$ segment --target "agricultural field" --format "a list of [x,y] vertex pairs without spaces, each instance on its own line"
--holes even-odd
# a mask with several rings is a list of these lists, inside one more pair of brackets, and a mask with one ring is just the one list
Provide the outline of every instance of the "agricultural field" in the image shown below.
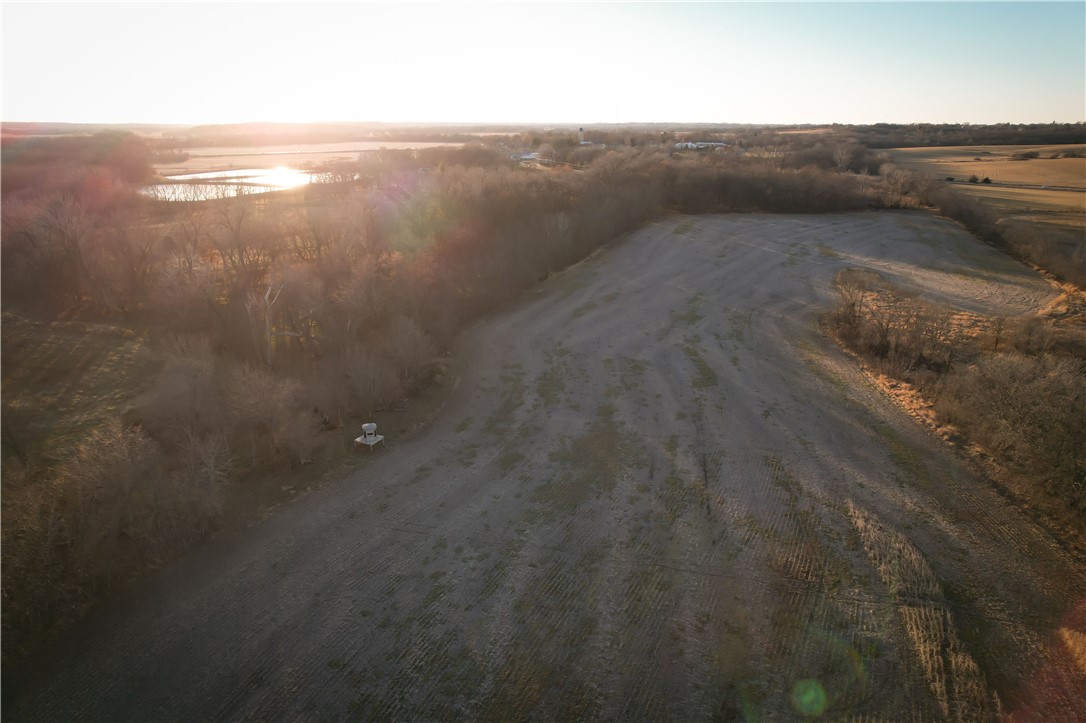
[[[895,163],[907,169],[930,173],[940,179],[951,177],[958,181],[967,181],[973,174],[980,178],[989,177],[994,184],[1033,186],[1046,186],[1052,189],[1086,189],[1086,145],[1036,146],[995,146],[970,146],[891,149],[887,151]],[[1035,153],[1039,156],[1015,160],[1016,155]],[[1077,207],[1072,206],[1072,210],[1083,211],[1083,204],[1080,195]],[[1068,152],[1077,153],[1079,157],[1058,157]]]
[[1057,296],[1046,280],[945,220],[917,212],[869,212],[826,216],[675,216],[651,225],[545,282],[511,310],[478,323],[460,342],[450,400],[431,425],[411,436],[391,439],[366,463],[241,534],[219,538],[79,625],[72,635],[46,649],[5,686],[5,716],[14,719],[408,719],[776,720],[809,717],[908,720],[986,720],[1013,713],[1023,719],[1074,720],[1086,704],[1086,575],[1081,562],[899,408],[819,329],[819,318],[836,300],[833,277],[846,267],[873,271],[900,287],[967,313],[1033,315]]
[[1029,187],[1005,187],[983,184],[967,184],[955,184],[955,190],[979,199],[986,204],[1010,213],[1042,213],[1050,215],[1059,214],[1065,218],[1050,218],[1049,221],[1069,223],[1086,213],[1086,192],[1035,188]]
[[[1058,259],[1071,258],[1086,236],[1086,147],[1079,145],[1051,146],[985,146],[893,149],[889,152],[895,163],[910,170],[930,174],[941,181],[947,178],[955,179],[947,186],[958,194],[979,201],[998,217],[1004,229],[1014,228],[1017,238],[1034,238],[1027,246],[1060,250],[1050,253],[1027,252],[1027,258],[1043,266],[1061,263]],[[1048,269],[1068,278],[1081,278],[1078,274],[1062,266]],[[972,183],[967,180],[974,175],[979,179],[989,178],[992,183]],[[1065,157],[1069,152],[1080,157]]]
[[188,159],[155,164],[154,170],[157,175],[166,176],[224,170],[235,168],[268,168],[287,167],[305,169],[315,169],[326,163],[341,161],[355,161],[360,153],[384,150],[405,150],[425,148],[458,146],[463,145],[431,142],[353,141],[349,142],[248,146],[197,147],[184,150],[188,155]]
[[114,325],[67,321],[39,322],[6,311],[3,315],[2,377],[5,407],[4,414],[20,421],[6,425],[9,434],[16,434],[17,438],[4,440],[24,455],[41,455],[48,460],[54,460],[103,420],[124,414],[150,383],[161,364],[148,349],[146,341],[135,331]]

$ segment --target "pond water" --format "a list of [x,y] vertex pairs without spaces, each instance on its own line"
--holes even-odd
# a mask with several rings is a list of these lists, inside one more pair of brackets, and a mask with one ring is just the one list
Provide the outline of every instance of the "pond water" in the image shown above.
[[140,192],[157,200],[178,201],[196,201],[283,190],[321,181],[321,174],[283,167],[269,169],[265,168],[237,169],[176,175],[167,177],[167,182],[148,185]]
[[[322,173],[299,170],[283,165],[317,168],[334,161],[349,162],[359,159],[364,154],[385,151],[417,150],[441,147],[452,148],[462,147],[464,143],[372,141],[351,141],[347,142],[225,147],[199,147],[186,149],[187,159],[155,165],[155,170],[164,177],[164,182],[146,186],[140,192],[157,200],[176,201],[200,201],[246,194],[256,194],[282,190],[323,181]],[[235,163],[246,167],[237,169],[218,170]]]

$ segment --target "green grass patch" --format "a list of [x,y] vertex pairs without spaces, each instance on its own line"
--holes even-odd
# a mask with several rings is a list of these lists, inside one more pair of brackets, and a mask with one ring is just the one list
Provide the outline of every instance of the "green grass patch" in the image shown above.
[[716,386],[718,383],[718,378],[714,370],[704,359],[696,348],[692,344],[688,344],[683,347],[684,352],[694,365],[697,372],[697,377],[691,381],[691,385],[695,388],[702,389]]
[[686,219],[675,226],[672,231],[672,235],[684,235],[694,229],[696,224],[692,219]]
[[499,455],[498,460],[499,470],[504,474],[512,470],[520,461],[524,459],[523,455],[517,450],[508,450]]
[[593,301],[590,301],[574,309],[572,313],[572,318],[576,319],[597,308],[597,303]]
[[606,403],[598,408],[596,417],[583,434],[574,438],[561,450],[552,455],[553,460],[568,469],[568,474],[556,476],[536,488],[534,495],[536,501],[561,509],[577,506],[592,493],[612,492],[625,471],[635,466],[643,466],[643,451],[636,436],[619,420],[615,418],[615,408]]
[[570,353],[559,344],[555,352],[545,352],[546,368],[536,381],[536,392],[546,407],[556,407],[566,389],[566,380],[571,374],[570,367],[566,360]]
[[501,376],[505,387],[503,391],[501,404],[487,419],[484,425],[484,431],[489,434],[505,434],[511,425],[514,412],[523,405],[524,401],[525,386],[523,380],[523,367],[519,364],[505,366],[506,373]]

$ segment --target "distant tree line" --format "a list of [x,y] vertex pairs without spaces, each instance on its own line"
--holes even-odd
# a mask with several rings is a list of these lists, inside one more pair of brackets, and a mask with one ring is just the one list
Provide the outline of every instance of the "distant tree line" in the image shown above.
[[132,195],[132,184],[143,183],[151,177],[151,151],[146,140],[129,132],[103,131],[90,136],[54,137],[4,137],[0,152],[0,191],[4,204],[66,194],[86,208],[103,211],[114,209]]
[[1008,123],[987,125],[959,124],[892,124],[882,123],[864,126],[842,126],[860,144],[873,149],[885,148],[970,145],[1050,145],[1086,143],[1086,123],[1073,123],[1027,124],[1012,124]]

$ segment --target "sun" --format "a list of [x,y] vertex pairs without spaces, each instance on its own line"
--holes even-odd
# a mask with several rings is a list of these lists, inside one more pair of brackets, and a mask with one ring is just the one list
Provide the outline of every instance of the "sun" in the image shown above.
[[309,178],[307,173],[298,170],[280,166],[269,170],[264,174],[262,174],[261,181],[267,185],[280,189],[285,189],[294,188],[309,183]]

